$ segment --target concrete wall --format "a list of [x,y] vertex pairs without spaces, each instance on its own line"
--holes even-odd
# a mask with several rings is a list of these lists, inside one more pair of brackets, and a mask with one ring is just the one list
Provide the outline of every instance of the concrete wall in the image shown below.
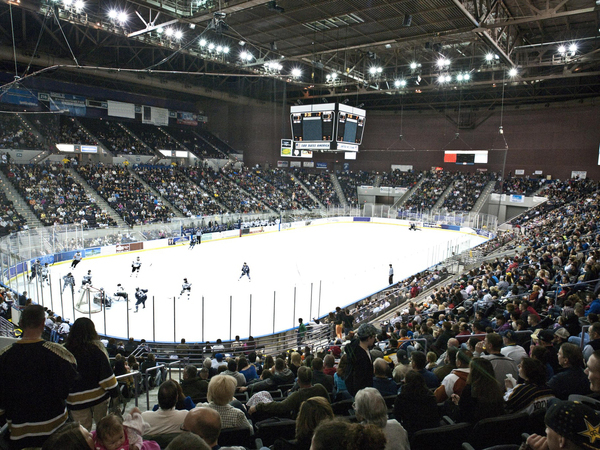
[[[554,178],[568,178],[573,170],[586,170],[589,178],[600,179],[600,170],[598,166],[600,102],[589,101],[585,104],[569,103],[531,108],[504,108],[502,122],[504,136],[498,133],[500,122],[500,108],[475,112],[477,125],[472,129],[457,129],[458,111],[448,109],[445,113],[411,111],[386,113],[368,112],[363,144],[355,161],[344,161],[344,154],[316,153],[313,161],[328,163],[328,169],[340,168],[344,162],[349,162],[351,170],[389,171],[392,165],[402,164],[411,165],[418,171],[440,166],[447,170],[475,171],[478,167],[498,172],[502,169],[505,153],[504,137],[508,146],[506,154],[506,172],[523,169],[528,176],[538,169]],[[237,149],[243,151],[246,165],[266,164],[276,165],[277,160],[285,160],[279,156],[280,139],[290,137],[288,109],[283,110],[281,105],[266,104],[263,108],[213,102],[205,108],[211,118],[207,128]],[[443,150],[490,150],[488,163],[474,166],[461,166],[443,163]],[[295,158],[285,158],[291,162]]]

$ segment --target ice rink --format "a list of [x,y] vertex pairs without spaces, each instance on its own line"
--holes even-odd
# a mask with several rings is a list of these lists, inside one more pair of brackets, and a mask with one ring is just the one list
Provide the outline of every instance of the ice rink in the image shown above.
[[[387,286],[389,263],[393,264],[397,281],[432,266],[453,253],[480,244],[485,238],[460,232],[426,228],[415,232],[402,225],[355,222],[327,224],[203,243],[190,250],[187,243],[169,247],[84,259],[73,272],[77,283],[75,299],[84,274],[91,269],[93,287],[104,287],[109,296],[116,292],[117,283],[121,283],[129,294],[129,306],[133,309],[135,287],[148,289],[146,308],[135,313],[124,301],[114,302],[111,308],[91,315],[99,332],[118,337],[174,342],[184,338],[190,342],[253,336],[257,337],[295,327],[300,316],[306,321],[326,314],[337,306],[345,306]],[[35,283],[28,285],[32,298],[71,320],[74,316],[72,297],[68,289],[60,296],[59,279],[70,271],[70,261],[54,265],[50,270],[52,290]],[[178,298],[184,277],[192,284],[191,296]],[[138,277],[131,277],[131,263],[139,255],[143,264]],[[246,277],[239,279],[244,261],[250,266],[251,281]],[[84,315],[76,310],[75,318]]]

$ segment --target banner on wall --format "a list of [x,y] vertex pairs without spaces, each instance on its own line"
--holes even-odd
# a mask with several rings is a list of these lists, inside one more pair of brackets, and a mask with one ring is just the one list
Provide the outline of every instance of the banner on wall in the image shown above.
[[50,110],[55,111],[68,110],[71,115],[80,116],[86,116],[86,98],[69,94],[56,93],[52,92],[50,95]]
[[16,88],[11,88],[5,93],[0,97],[0,102],[5,103],[23,106],[38,106],[39,104],[37,96],[34,92],[27,90]]
[[121,117],[126,118],[135,119],[135,105],[131,103],[127,103],[108,100],[107,104],[108,108],[108,116]]
[[180,124],[192,126],[197,126],[198,124],[197,115],[189,112],[178,112],[177,115],[177,123]]
[[149,106],[143,106],[142,111],[142,123],[148,124],[152,124],[158,126],[167,126],[168,124],[169,114],[168,109]]
[[516,195],[512,194],[514,195],[510,195],[509,201],[513,203],[524,203],[524,200],[525,196],[523,195]]
[[289,162],[287,161],[277,161],[277,167],[280,168],[285,168],[289,167]]

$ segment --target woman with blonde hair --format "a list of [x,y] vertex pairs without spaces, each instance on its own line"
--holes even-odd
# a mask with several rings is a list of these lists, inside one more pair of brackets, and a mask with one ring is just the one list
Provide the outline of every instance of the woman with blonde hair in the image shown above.
[[221,425],[222,429],[229,428],[244,427],[253,428],[243,411],[234,407],[229,404],[233,399],[237,386],[237,380],[231,376],[227,375],[216,375],[210,380],[208,388],[207,397],[208,403],[197,406],[207,406],[217,411],[221,417]]
[[297,376],[298,369],[302,364],[302,358],[300,353],[296,352],[292,352],[290,357],[290,361],[289,368],[294,374],[294,376]]

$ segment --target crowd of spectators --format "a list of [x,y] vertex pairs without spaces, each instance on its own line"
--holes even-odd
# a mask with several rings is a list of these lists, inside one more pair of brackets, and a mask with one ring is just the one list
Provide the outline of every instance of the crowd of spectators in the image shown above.
[[60,130],[58,138],[58,143],[70,144],[98,145],[95,139],[90,136],[88,132],[78,125],[74,118],[64,116],[60,116]]
[[498,180],[493,191],[499,194],[500,190],[500,184],[502,184],[502,192],[503,194],[531,196],[545,185],[549,181],[543,178],[533,178],[528,176],[524,177],[514,177],[510,174],[504,181]]
[[183,150],[183,148],[168,134],[160,128],[153,125],[144,124],[133,122],[127,122],[125,125],[135,136],[143,142],[143,145],[155,150]]
[[295,182],[294,177],[298,174],[294,174],[282,169],[267,169],[263,171],[263,178],[292,199],[304,208],[309,209],[314,209],[319,207],[318,203],[313,200],[307,193],[302,186]]
[[129,226],[160,222],[168,222],[176,214],[172,211],[150,192],[146,190],[144,186],[129,173],[127,167],[115,165],[100,165],[79,165],[76,169],[92,188],[101,195],[124,220]]
[[201,159],[208,158],[223,158],[224,154],[197,134],[193,129],[182,129],[170,127],[165,130],[176,139],[190,151],[192,152]]
[[6,174],[10,182],[14,185],[44,226],[67,224],[80,224],[85,228],[104,228],[116,225],[116,223],[109,214],[98,206],[92,196],[86,193],[84,189],[62,165],[57,163],[38,165],[19,165],[15,164],[3,165],[2,169]]
[[142,142],[137,139],[126,131],[115,121],[100,119],[88,119],[82,118],[79,119],[86,128],[95,135],[110,152],[115,155],[154,155],[153,151]]
[[43,142],[40,142],[27,123],[23,121],[19,115],[15,114],[0,114],[0,149],[40,149],[44,148]]
[[205,191],[214,197],[215,200],[227,207],[232,213],[260,213],[266,211],[266,207],[249,193],[240,189],[237,184],[221,171],[215,170],[206,164],[201,167],[195,168],[182,168],[183,173]]
[[435,171],[427,174],[425,179],[416,192],[414,192],[404,205],[405,209],[411,209],[415,208],[419,210],[428,210],[432,208],[442,194],[450,185],[453,182],[454,174],[450,172],[440,171]]
[[293,175],[298,178],[325,207],[332,206],[336,206],[340,204],[336,190],[331,180],[331,176],[329,172],[308,173],[300,170],[296,170]]
[[341,186],[344,194],[349,205],[353,207],[359,206],[358,203],[357,188],[360,186],[374,186],[377,174],[371,172],[363,171],[354,172],[350,171],[346,171],[344,172],[338,172],[336,175]]
[[214,197],[205,192],[198,189],[184,174],[174,167],[156,166],[136,166],[134,170],[141,178],[168,200],[171,204],[177,208],[187,217],[221,214],[226,211],[223,207],[219,205]]
[[452,190],[444,201],[442,207],[452,211],[471,211],[481,194],[486,185],[496,178],[496,174],[491,172],[480,172],[476,173],[457,173],[455,177],[455,183]]
[[380,187],[402,187],[410,189],[421,179],[423,173],[412,171],[403,171],[396,169],[389,173],[383,171],[381,177]]
[[22,230],[26,225],[26,220],[18,213],[14,207],[13,202],[9,200],[3,192],[0,192],[0,237]]
[[260,206],[267,207],[274,211],[283,210],[288,210],[303,209],[291,197],[287,197],[279,190],[262,178],[265,175],[261,169],[249,169],[242,171],[237,171],[233,169],[228,169],[225,173],[226,176],[241,188],[250,193],[258,200]]

